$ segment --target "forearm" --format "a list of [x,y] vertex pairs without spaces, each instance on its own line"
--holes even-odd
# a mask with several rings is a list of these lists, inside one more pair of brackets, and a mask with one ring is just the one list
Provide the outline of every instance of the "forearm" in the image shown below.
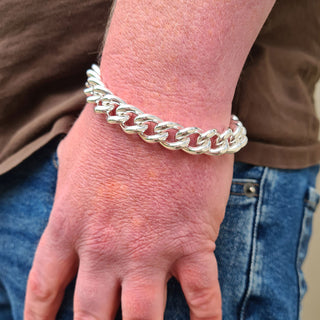
[[229,125],[232,100],[238,79],[245,60],[254,41],[273,5],[275,0],[258,1],[254,0],[231,0],[227,1],[217,0],[207,0],[199,2],[178,0],[164,0],[142,1],[118,0],[116,6],[102,56],[101,67],[103,80],[114,93],[129,103],[137,106],[145,112],[157,115],[164,120],[176,121],[185,126],[197,126],[207,129],[214,127],[222,129]]

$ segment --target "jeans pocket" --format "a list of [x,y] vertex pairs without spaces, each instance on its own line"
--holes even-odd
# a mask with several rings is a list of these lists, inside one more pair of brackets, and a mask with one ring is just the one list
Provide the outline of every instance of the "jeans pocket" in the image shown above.
[[319,202],[320,196],[318,192],[315,188],[310,186],[307,190],[304,201],[305,201],[304,208],[304,213],[301,225],[301,230],[298,247],[296,265],[298,277],[299,285],[299,290],[300,304],[307,290],[307,286],[302,270],[302,265],[305,259],[307,253],[309,241],[311,236],[312,230],[312,226],[313,216],[317,206]]
[[259,196],[260,180],[251,178],[233,178],[225,216],[220,229],[219,236],[216,242],[216,248],[215,253],[218,264],[219,281],[222,294],[223,308],[224,319],[238,319],[238,313],[239,305],[246,291],[248,279],[248,271],[250,268],[250,260],[255,231],[256,211]]

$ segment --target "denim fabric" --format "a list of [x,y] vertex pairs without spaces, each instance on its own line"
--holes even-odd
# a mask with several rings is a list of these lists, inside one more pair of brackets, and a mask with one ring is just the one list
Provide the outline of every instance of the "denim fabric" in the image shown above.
[[[300,303],[306,290],[306,286],[301,269],[306,253],[311,232],[313,213],[320,198],[314,187],[318,166],[297,170],[282,170],[253,166],[242,163],[236,163],[229,201],[215,251],[219,268],[219,278],[222,292],[224,320],[245,319],[264,320],[286,319],[284,320],[299,319]],[[23,308],[26,282],[38,241],[47,223],[52,205],[55,190],[57,167],[55,152],[57,140],[40,150],[12,171],[0,177],[0,320],[21,320],[23,316]],[[188,308],[179,285],[175,279],[171,279],[168,284],[168,298],[165,315],[166,320],[182,320],[189,319]],[[65,298],[57,319],[62,320],[72,319],[72,301],[74,282],[67,289]],[[118,313],[117,319],[121,318]]]

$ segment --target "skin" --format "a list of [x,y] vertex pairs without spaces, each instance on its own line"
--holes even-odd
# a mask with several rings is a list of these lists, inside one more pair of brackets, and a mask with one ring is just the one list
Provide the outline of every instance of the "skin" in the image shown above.
[[[221,298],[218,280],[217,265],[213,252],[228,198],[232,175],[233,155],[225,155],[220,157],[192,156],[180,151],[169,151],[157,144],[147,144],[135,135],[125,135],[118,126],[107,125],[103,116],[95,115],[92,105],[87,105],[58,150],[59,162],[58,181],[54,204],[48,225],[41,238],[28,281],[24,315],[26,319],[54,319],[62,300],[65,288],[77,272],[76,288],[74,295],[74,319],[113,319],[121,300],[123,320],[136,319],[163,319],[166,297],[166,283],[173,275],[180,282],[190,309],[190,319],[221,319]],[[272,7],[275,1],[233,0],[208,0],[196,5],[194,1],[173,0],[133,1],[119,0],[115,9],[102,57],[101,68],[103,81],[114,93],[147,113],[154,114],[165,120],[175,121],[185,126],[198,126],[205,130],[215,127],[220,131],[228,127],[234,90],[248,52]]]

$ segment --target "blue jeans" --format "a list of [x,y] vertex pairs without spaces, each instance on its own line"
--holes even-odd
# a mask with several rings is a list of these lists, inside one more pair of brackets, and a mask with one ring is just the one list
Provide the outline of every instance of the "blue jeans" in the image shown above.
[[[282,170],[236,163],[234,169],[234,177],[225,218],[222,225],[215,252],[218,262],[223,305],[223,320],[241,319],[268,320],[282,319],[287,320],[298,319],[301,305],[301,300],[306,290],[306,286],[301,269],[306,253],[311,231],[313,213],[320,198],[314,187],[318,166],[297,170]],[[22,320],[26,282],[38,241],[47,223],[54,197],[57,171],[55,153],[57,141],[53,141],[10,172],[0,177],[0,320]],[[175,279],[171,279],[168,284],[168,298],[165,316],[168,320],[189,319],[188,308],[179,285]],[[72,310],[73,282],[67,288],[64,301],[57,319],[72,319]],[[121,319],[120,312],[116,318]]]

